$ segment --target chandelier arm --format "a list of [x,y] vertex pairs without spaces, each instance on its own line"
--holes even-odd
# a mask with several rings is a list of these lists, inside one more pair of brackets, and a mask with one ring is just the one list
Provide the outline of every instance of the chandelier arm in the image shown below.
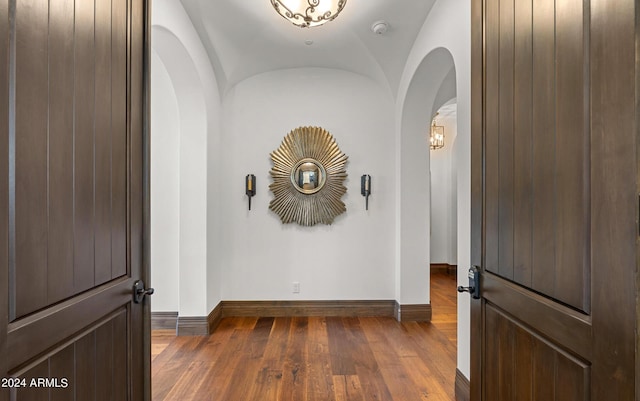
[[302,27],[308,27],[321,25],[326,22],[334,20],[342,10],[346,4],[346,0],[339,0],[336,9],[328,10],[321,14],[316,15],[317,10],[322,0],[307,0],[308,7],[297,11],[290,8],[285,5],[282,0],[271,0],[271,3],[275,10],[284,18],[296,25]]

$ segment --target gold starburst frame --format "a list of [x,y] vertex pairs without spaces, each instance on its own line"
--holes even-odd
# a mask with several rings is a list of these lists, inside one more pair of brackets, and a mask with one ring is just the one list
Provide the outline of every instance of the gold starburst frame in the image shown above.
[[304,226],[312,226],[319,223],[331,224],[335,217],[345,212],[347,208],[341,199],[348,189],[342,184],[347,176],[345,168],[348,157],[340,150],[332,135],[321,127],[300,127],[291,131],[284,139],[279,148],[270,154],[274,166],[270,172],[274,182],[269,187],[275,197],[270,203],[269,208],[279,215],[284,224],[295,222]]

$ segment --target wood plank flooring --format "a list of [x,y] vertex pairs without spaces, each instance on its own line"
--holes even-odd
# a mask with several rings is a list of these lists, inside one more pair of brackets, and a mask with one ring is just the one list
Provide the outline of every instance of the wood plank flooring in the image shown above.
[[353,401],[391,400],[400,401],[453,401],[456,360],[456,286],[455,277],[442,272],[433,272],[431,290],[433,313],[433,323],[400,323],[391,318],[302,317],[286,318],[225,318],[212,336],[176,337],[173,330],[154,330],[152,338],[152,386],[153,401],[177,400],[184,401]]

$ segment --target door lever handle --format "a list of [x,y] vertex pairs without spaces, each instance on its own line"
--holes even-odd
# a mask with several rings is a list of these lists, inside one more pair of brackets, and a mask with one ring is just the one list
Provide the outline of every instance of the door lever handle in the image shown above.
[[461,293],[465,292],[474,293],[476,288],[471,286],[469,287],[458,286],[457,289],[458,292]]
[[141,303],[145,296],[146,295],[151,295],[155,292],[153,288],[145,288],[144,283],[142,280],[138,280],[134,283],[133,292],[133,298],[135,304]]
[[475,265],[469,269],[468,275],[469,285],[465,287],[466,286],[458,286],[457,289],[458,293],[466,292],[470,293],[473,299],[480,299],[480,275],[479,270]]

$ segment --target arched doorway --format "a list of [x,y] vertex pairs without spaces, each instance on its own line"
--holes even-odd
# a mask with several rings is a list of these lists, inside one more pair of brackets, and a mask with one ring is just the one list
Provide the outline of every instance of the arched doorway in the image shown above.
[[152,57],[152,96],[151,187],[151,208],[152,274],[157,295],[152,305],[155,312],[178,311],[180,316],[191,316],[206,315],[206,244],[207,238],[206,219],[202,217],[207,215],[207,117],[205,99],[198,73],[190,54],[178,37],[165,27],[154,25],[152,29],[153,40]]
[[400,155],[399,178],[401,191],[400,226],[400,248],[399,285],[401,303],[419,303],[429,299],[429,269],[424,269],[424,263],[430,264],[430,255],[431,199],[429,170],[430,162],[428,139],[428,133],[432,118],[440,107],[456,97],[456,72],[453,58],[448,49],[436,48],[424,57],[412,78],[408,88],[402,113],[402,124],[400,132]]

